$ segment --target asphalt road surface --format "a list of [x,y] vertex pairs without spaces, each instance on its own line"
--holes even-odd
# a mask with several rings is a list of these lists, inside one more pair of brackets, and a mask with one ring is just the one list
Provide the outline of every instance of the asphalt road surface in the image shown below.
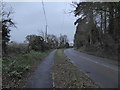
[[52,74],[52,70],[53,62],[54,58],[55,50],[51,52],[43,61],[37,68],[33,74],[34,75],[30,75],[32,76],[28,79],[27,85],[26,83],[25,88],[52,88],[53,87]]
[[83,72],[88,76],[99,85],[101,86],[99,87],[106,88],[118,88],[118,63],[115,61],[110,60],[103,58],[98,57],[91,55],[90,55],[83,53],[77,51],[72,48],[73,49],[68,49],[64,50],[64,53],[74,65],[75,65]]

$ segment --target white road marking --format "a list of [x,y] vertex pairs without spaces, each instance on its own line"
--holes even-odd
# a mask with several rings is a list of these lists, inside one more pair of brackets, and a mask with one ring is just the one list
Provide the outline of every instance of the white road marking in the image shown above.
[[113,70],[118,71],[118,68],[113,68],[107,65],[93,60],[89,58],[85,57],[79,55],[80,57],[87,60],[95,63],[103,66],[109,68]]

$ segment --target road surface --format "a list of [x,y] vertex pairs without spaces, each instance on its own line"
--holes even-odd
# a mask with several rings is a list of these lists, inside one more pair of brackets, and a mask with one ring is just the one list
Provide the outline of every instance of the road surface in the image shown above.
[[99,87],[106,88],[118,88],[118,64],[117,62],[102,58],[91,55],[90,55],[83,53],[77,51],[72,48],[73,49],[68,49],[64,50],[64,54],[69,58],[71,62],[75,65],[83,72],[88,76],[99,85],[101,86]]
[[52,70],[53,62],[54,58],[55,50],[51,52],[43,61],[37,68],[33,74],[28,80],[27,85],[26,83],[25,88],[52,88],[53,87],[52,74]]

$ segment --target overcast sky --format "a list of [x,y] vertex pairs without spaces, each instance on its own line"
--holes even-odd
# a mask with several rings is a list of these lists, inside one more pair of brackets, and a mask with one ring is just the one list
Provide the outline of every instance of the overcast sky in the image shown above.
[[[15,13],[13,14],[13,18],[16,24],[17,28],[13,28],[10,34],[11,36],[11,40],[14,41],[18,42],[22,42],[24,41],[26,36],[32,34],[36,34],[38,35],[41,31],[45,31],[45,17],[43,11],[42,3],[40,2],[7,2],[7,6],[12,6]],[[75,19],[74,15],[73,14],[69,14],[68,12],[74,9],[70,4],[72,2],[44,2],[44,3],[46,14],[48,26],[48,34],[53,34],[59,36],[61,34],[66,34],[68,36],[69,42],[72,42],[74,37],[75,29],[74,23]]]

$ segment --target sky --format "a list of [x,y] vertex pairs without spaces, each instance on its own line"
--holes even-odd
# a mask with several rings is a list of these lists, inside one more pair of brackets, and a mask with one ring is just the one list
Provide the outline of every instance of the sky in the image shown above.
[[[42,2],[7,2],[7,6],[13,8],[14,14],[12,16],[13,19],[16,24],[17,28],[12,28],[11,32],[10,33],[11,37],[11,41],[13,41],[21,43],[25,41],[25,37],[28,35],[34,34],[39,35],[41,31],[45,32],[45,17],[43,11]],[[57,36],[61,35],[60,34],[64,35],[64,34],[68,36],[68,39],[70,43],[73,42],[74,38],[75,30],[76,32],[76,26],[75,28],[74,23],[76,19],[73,13],[68,13],[72,10],[74,10],[74,9],[71,5],[70,6],[71,2],[44,2],[44,5],[47,19],[48,29],[48,34],[53,34]]]

